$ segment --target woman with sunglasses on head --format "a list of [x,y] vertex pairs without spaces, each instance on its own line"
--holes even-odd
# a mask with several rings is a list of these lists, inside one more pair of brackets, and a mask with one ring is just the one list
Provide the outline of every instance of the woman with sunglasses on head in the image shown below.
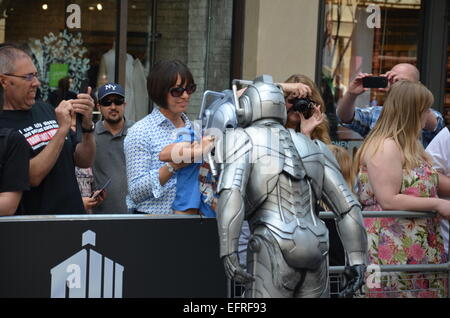
[[136,213],[147,214],[173,214],[171,206],[176,194],[176,178],[173,178],[177,170],[188,166],[192,163],[178,163],[160,161],[160,152],[168,145],[175,141],[176,130],[180,128],[194,128],[186,115],[190,98],[196,89],[192,74],[186,65],[176,59],[169,61],[162,61],[156,64],[149,75],[148,88],[150,97],[156,105],[151,113],[134,125],[128,132],[124,145],[128,184],[127,207]]

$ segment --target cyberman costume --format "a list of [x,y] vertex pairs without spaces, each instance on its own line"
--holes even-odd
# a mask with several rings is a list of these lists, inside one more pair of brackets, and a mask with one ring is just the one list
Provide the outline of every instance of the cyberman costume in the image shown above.
[[[334,156],[321,141],[312,141],[307,137],[283,126],[287,118],[285,102],[281,88],[274,84],[271,77],[264,75],[253,82],[235,81],[239,83],[250,84],[238,101],[234,84],[234,95],[230,103],[230,93],[225,93],[211,105],[206,126],[218,128],[222,122],[224,129],[237,124],[237,129],[228,129],[224,138],[216,144],[215,159],[221,162],[218,190],[220,195],[217,216],[220,244],[220,254],[223,260],[227,277],[246,284],[246,297],[329,297],[328,268],[328,231],[323,221],[318,218],[317,205],[320,199],[335,213],[340,236],[347,253],[347,272],[348,282],[342,296],[351,295],[363,285],[367,252],[367,238],[361,213],[361,207],[344,180]],[[238,240],[244,218],[249,221],[251,233],[247,257],[247,273],[239,264],[237,253]],[[230,109],[234,106],[237,122],[230,119]],[[202,109],[201,115],[207,113]]]

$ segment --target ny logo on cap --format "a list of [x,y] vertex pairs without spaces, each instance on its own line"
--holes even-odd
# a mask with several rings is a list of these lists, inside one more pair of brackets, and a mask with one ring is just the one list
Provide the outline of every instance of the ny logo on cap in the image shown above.
[[115,90],[117,86],[116,85],[108,84],[106,86],[105,84],[105,89],[108,90],[110,89]]

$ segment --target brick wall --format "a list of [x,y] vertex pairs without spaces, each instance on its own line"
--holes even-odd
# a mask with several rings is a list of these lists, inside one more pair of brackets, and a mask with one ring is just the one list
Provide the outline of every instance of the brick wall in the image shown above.
[[156,61],[164,59],[178,59],[187,64],[188,40],[188,26],[189,20],[188,15],[189,1],[181,0],[159,0],[157,3],[157,32],[163,36],[157,41],[156,52]]
[[189,32],[188,37],[189,41],[188,56],[188,65],[191,70],[195,81],[198,86],[197,91],[191,98],[191,100],[188,115],[191,119],[196,119],[199,111],[203,93],[205,90],[205,66],[207,47],[207,35],[208,21],[207,17],[208,9],[208,0],[189,0]]
[[[188,115],[191,119],[197,117],[200,109],[203,93],[206,90],[212,90],[221,91],[230,87],[231,40],[232,28],[232,0],[190,0],[189,13],[189,35],[188,64],[193,74],[198,87],[197,92],[192,96]],[[210,9],[210,15],[208,20],[208,12]]]

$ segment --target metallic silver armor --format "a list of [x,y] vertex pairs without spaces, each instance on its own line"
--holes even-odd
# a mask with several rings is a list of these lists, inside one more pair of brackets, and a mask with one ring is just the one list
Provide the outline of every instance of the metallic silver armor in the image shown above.
[[[367,252],[367,239],[361,213],[361,207],[344,180],[334,157],[325,145],[319,141],[314,141],[283,126],[286,120],[286,109],[282,91],[267,75],[255,80],[239,99],[235,98],[239,128],[227,131],[223,140],[216,145],[216,153],[222,162],[218,190],[220,196],[217,215],[220,243],[220,254],[223,259],[227,276],[239,282],[248,283],[245,297],[328,297],[328,231],[323,221],[319,219],[316,207],[320,199],[333,210],[337,218],[337,223],[350,266],[356,267],[350,293],[361,287]],[[244,219],[249,221],[251,233],[247,255],[247,273],[239,264],[237,255],[238,241]]]

